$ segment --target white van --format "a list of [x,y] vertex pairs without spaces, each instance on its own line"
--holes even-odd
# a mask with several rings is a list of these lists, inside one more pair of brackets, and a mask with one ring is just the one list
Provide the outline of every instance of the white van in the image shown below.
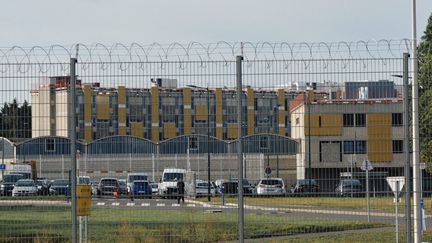
[[167,168],[169,169],[164,169],[161,180],[158,187],[159,195],[163,196],[177,193],[177,181],[181,179],[185,181],[186,174],[186,170],[185,169]]

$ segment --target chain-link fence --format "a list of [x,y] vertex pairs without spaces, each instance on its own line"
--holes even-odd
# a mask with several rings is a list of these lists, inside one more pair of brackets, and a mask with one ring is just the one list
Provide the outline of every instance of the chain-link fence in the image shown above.
[[[407,159],[411,157],[407,129],[410,122],[404,100],[411,88],[403,83],[411,76],[411,71],[404,69],[403,52],[410,52],[408,40],[375,42],[294,44],[283,43],[199,44],[161,46],[115,45],[109,48],[99,44],[92,46],[77,45],[70,49],[57,46],[46,48],[14,48],[3,50],[0,62],[0,96],[2,103],[0,127],[2,159],[0,193],[1,242],[59,242],[75,240],[93,242],[208,242],[234,241],[242,238],[259,241],[320,242],[392,241],[405,239],[407,219],[405,176]],[[431,182],[429,174],[422,170],[422,236],[426,240],[431,238]],[[75,174],[78,185],[87,185],[91,199],[88,206],[80,186],[75,189]],[[75,221],[74,206],[80,216]],[[76,203],[72,193],[76,190],[78,197]],[[243,56],[243,61],[236,61],[235,56]],[[75,130],[76,139],[70,136]]]

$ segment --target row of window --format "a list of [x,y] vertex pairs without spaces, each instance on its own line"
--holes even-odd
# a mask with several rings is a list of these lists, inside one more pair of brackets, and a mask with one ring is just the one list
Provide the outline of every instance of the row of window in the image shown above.
[[[342,154],[367,154],[367,141],[363,140],[359,140],[353,141],[347,140],[349,141],[319,141],[319,159],[321,163],[323,160],[323,156],[339,156],[338,160],[342,162]],[[403,140],[392,140],[392,153],[404,153],[403,144]],[[329,153],[334,153],[330,155]]]
[[[351,114],[343,114],[343,126],[346,127],[365,127],[366,125],[366,114],[364,113],[359,113],[353,114],[349,113]],[[403,114],[401,113],[392,113],[392,120],[391,122],[392,126],[403,126]]]

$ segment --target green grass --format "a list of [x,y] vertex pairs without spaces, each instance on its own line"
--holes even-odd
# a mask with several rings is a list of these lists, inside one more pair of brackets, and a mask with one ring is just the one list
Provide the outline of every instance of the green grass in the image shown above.
[[[93,210],[89,220],[89,237],[92,242],[211,242],[230,240],[235,240],[237,233],[237,214],[225,212],[221,213],[208,213],[204,211],[176,210],[147,210],[128,208],[130,209],[101,209]],[[55,242],[70,241],[70,208],[66,207],[8,206],[2,206],[0,210],[0,235],[2,235],[2,242],[20,242],[29,239],[35,242]],[[245,219],[245,238],[257,238],[273,236],[283,236],[304,233],[339,231],[354,229],[360,229],[385,226],[382,224],[343,220],[332,220],[320,219],[308,220],[280,214],[274,215],[258,215],[248,214]]]
[[[367,204],[366,198],[360,197],[361,198],[341,197],[245,197],[244,200],[245,204],[250,205],[273,206],[271,207],[282,206],[280,207],[288,206],[311,207],[316,207],[322,209],[338,209],[361,210],[366,210]],[[371,196],[370,201],[372,210],[383,211],[389,211],[393,212],[395,209],[395,205],[393,202],[393,197],[382,197],[372,198]],[[432,208],[431,199],[430,197],[424,199],[426,212],[428,214],[432,213],[431,208]],[[237,203],[237,197],[225,197],[225,203]],[[221,204],[221,197],[212,197],[212,204]],[[402,198],[399,204],[400,212],[402,212],[406,201]],[[198,198],[197,201],[207,202],[207,198]]]

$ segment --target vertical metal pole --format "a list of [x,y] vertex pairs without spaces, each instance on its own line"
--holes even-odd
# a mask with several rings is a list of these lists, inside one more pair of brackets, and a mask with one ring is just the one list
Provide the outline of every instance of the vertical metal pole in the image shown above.
[[84,224],[84,233],[85,243],[88,243],[88,226],[87,228],[88,224],[87,225],[88,221],[88,216],[84,216],[85,219]]
[[239,222],[238,223],[238,234],[239,242],[242,243],[244,242],[244,216],[243,193],[243,154],[242,131],[242,73],[242,66],[243,56],[236,56],[236,70],[237,92],[237,126],[238,130],[237,136],[238,140],[237,151],[237,155],[239,167],[238,174],[238,218]]
[[419,140],[419,121],[418,82],[418,62],[417,49],[416,16],[416,0],[412,0],[412,67],[413,72],[412,99],[412,132],[413,154],[413,190],[414,202],[413,206],[414,214],[414,243],[421,243],[421,234],[420,211],[420,185],[421,181],[419,180],[420,170],[419,151],[420,147]]
[[210,93],[208,86],[207,88],[207,125],[208,123],[207,132],[207,160],[208,184],[208,202],[212,201],[211,200],[210,180],[211,176],[210,161]]
[[396,207],[395,212],[396,216],[395,219],[396,235],[396,243],[400,242],[399,241],[399,232],[398,215],[398,209],[399,193],[399,182],[397,179],[396,184],[396,197],[395,195],[396,203]]
[[276,157],[276,161],[277,163],[276,164],[277,178],[279,178],[279,158],[277,153]]
[[71,166],[71,188],[72,210],[71,214],[72,222],[72,243],[77,243],[77,218],[76,195],[76,173],[77,165],[76,142],[76,128],[75,119],[76,115],[75,108],[75,100],[76,78],[76,69],[77,58],[71,58],[70,61],[70,110],[69,108],[70,114],[70,121],[69,134],[70,140],[71,146],[70,144],[71,161],[72,165]]
[[311,119],[310,102],[310,98],[308,94],[307,99],[308,117],[308,179],[308,183],[309,193],[313,192],[312,191],[311,186],[311,169],[312,171],[311,166]]
[[79,243],[82,243],[83,241],[83,217],[81,216],[79,216]]
[[62,155],[62,179],[64,179],[64,155]]
[[[4,142],[4,137],[2,137],[2,166],[4,166],[4,158],[5,154],[4,156],[5,151],[4,147],[5,149]],[[2,178],[3,180],[4,173],[4,169],[2,169]]]
[[410,173],[410,156],[409,149],[410,151],[409,138],[409,134],[408,113],[409,109],[408,90],[408,64],[409,54],[404,52],[403,57],[403,94],[404,110],[403,114],[404,136],[404,142],[405,162],[405,166],[404,173],[406,186],[405,184],[405,210],[406,232],[406,242],[411,243],[411,197],[410,192],[411,188]]
[[154,183],[155,179],[155,160],[154,153],[152,153],[152,180]]
[[[369,187],[369,165],[367,164],[366,167],[367,167],[366,170],[366,185],[367,201],[367,219],[369,223],[370,221],[370,204]],[[368,161],[365,163],[370,163]]]

